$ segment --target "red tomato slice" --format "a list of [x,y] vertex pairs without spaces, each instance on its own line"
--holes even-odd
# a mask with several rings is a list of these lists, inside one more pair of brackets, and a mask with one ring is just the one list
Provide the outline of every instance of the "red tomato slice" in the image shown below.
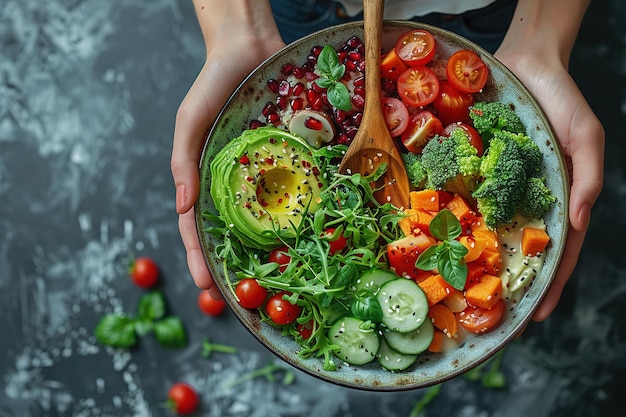
[[505,303],[500,299],[491,309],[486,309],[473,306],[469,306],[461,312],[457,314],[457,319],[460,325],[467,330],[473,333],[482,334],[494,329],[503,319],[505,312]]
[[479,133],[470,125],[466,123],[460,122],[448,124],[442,131],[443,136],[449,136],[452,131],[456,129],[461,129],[465,134],[469,142],[476,148],[478,152],[478,156],[482,156],[483,152],[483,144],[482,139]]
[[459,50],[449,57],[447,67],[447,76],[449,81],[458,89],[463,92],[474,93],[481,91],[485,85],[487,80],[489,71],[487,66],[477,54],[469,50]]
[[443,126],[441,121],[429,111],[425,110],[413,115],[409,119],[408,126],[401,136],[401,141],[408,151],[418,154],[421,152],[426,143],[436,135],[442,133]]
[[412,235],[399,239],[388,244],[387,249],[388,261],[391,269],[399,276],[408,277],[412,279],[417,279],[420,274],[420,270],[414,266],[420,254],[427,248],[437,243],[435,239],[423,233],[416,235]]
[[400,74],[408,68],[408,67],[398,56],[395,49],[391,49],[381,58],[380,69],[381,78],[390,79],[396,82]]
[[398,93],[402,101],[406,103],[408,106],[421,107],[425,106],[433,102],[439,94],[439,80],[433,71],[426,67],[418,67],[416,68],[410,68],[404,71],[399,77],[397,83],[397,87]]
[[383,97],[381,101],[383,112],[388,129],[391,136],[394,137],[400,136],[406,129],[408,125],[409,113],[407,107],[401,100],[391,97]]
[[395,46],[396,53],[403,62],[412,67],[424,66],[425,65],[432,60],[435,52],[435,39],[431,33],[425,30],[411,30],[400,36]]
[[469,107],[474,104],[475,99],[472,93],[466,93],[460,91],[448,82],[441,82],[440,85],[438,97],[433,101],[432,105],[437,111],[437,115],[444,125],[456,122],[470,123],[469,112]]

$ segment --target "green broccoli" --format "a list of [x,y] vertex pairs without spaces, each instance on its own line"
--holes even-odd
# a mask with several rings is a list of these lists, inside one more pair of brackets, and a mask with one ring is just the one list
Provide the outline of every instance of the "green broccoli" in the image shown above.
[[529,142],[523,135],[496,133],[492,139],[488,149],[481,159],[480,171],[481,181],[471,196],[476,197],[478,211],[483,215],[484,220],[488,227],[495,228],[506,225],[512,220],[517,212],[531,217],[541,217],[556,200],[541,178],[532,175],[541,168],[541,154],[537,148],[538,158]]
[[410,184],[414,187],[419,189],[423,188],[426,182],[427,176],[421,160],[421,155],[416,154],[411,152],[402,153],[402,158],[406,169]]
[[484,147],[488,147],[491,140],[496,132],[505,131],[513,133],[526,134],[526,130],[518,115],[514,111],[511,106],[501,102],[476,102],[470,108],[469,115],[475,128],[482,138]]
[[425,187],[429,189],[443,190],[459,194],[467,200],[471,202],[471,193],[475,188],[479,173],[481,162],[481,158],[477,156],[477,149],[471,145],[462,129],[454,129],[448,137],[438,135],[431,139],[423,149],[421,161],[427,176]]

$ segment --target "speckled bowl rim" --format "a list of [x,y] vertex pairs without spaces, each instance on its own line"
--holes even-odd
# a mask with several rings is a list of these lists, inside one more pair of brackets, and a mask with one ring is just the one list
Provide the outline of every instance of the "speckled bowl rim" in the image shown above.
[[240,85],[227,102],[214,122],[203,148],[200,165],[200,193],[195,208],[197,231],[206,262],[217,286],[239,320],[254,337],[279,358],[306,373],[325,381],[346,387],[369,391],[401,391],[422,388],[440,383],[460,375],[485,361],[511,341],[528,323],[553,281],[564,250],[568,226],[569,183],[564,156],[546,117],[531,94],[513,74],[487,51],[459,35],[431,25],[407,21],[385,20],[383,30],[383,49],[388,50],[403,31],[418,28],[429,30],[437,40],[437,52],[446,56],[459,49],[470,48],[480,55],[490,68],[490,77],[483,94],[485,99],[498,99],[514,104],[529,133],[544,153],[546,165],[546,182],[558,198],[556,205],[544,218],[552,240],[542,269],[525,295],[512,311],[508,311],[504,322],[494,331],[468,340],[458,348],[442,354],[424,352],[412,367],[402,372],[388,372],[375,361],[365,366],[351,367],[340,364],[337,371],[324,371],[322,358],[301,359],[297,355],[298,347],[294,340],[281,335],[280,330],[260,321],[258,313],[241,308],[229,287],[221,263],[216,258],[214,252],[218,239],[204,230],[209,224],[202,216],[203,209],[215,210],[210,194],[210,161],[226,142],[246,129],[250,119],[256,117],[267,100],[266,80],[278,74],[280,66],[287,60],[301,66],[312,46],[329,43],[336,47],[353,35],[363,38],[363,22],[354,22],[331,27],[311,34],[286,46],[259,65]]

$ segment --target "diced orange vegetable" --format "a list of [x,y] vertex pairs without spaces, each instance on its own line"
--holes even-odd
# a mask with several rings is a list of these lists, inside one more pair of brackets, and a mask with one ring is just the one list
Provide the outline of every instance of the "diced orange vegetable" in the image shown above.
[[418,284],[423,281],[432,276],[436,274],[434,273],[436,272],[423,270],[416,268],[416,273],[412,274],[411,278]]
[[438,353],[442,351],[443,347],[444,334],[441,330],[435,329],[434,332],[433,339],[430,344],[428,348],[429,351],[434,353]]
[[522,253],[526,256],[535,256],[545,250],[550,240],[548,233],[544,229],[526,226],[522,229],[521,247]]
[[488,250],[484,250],[479,257],[475,262],[484,267],[486,272],[494,275],[498,275],[502,265],[502,259],[500,253],[498,252]]
[[440,303],[430,306],[428,314],[434,326],[445,334],[449,338],[454,338],[457,334],[458,330],[456,317],[452,311],[448,307]]
[[500,277],[489,274],[484,274],[477,283],[467,289],[465,293],[466,300],[470,305],[486,309],[490,309],[500,300],[502,292],[502,282]]
[[439,195],[438,191],[425,189],[425,190],[414,191],[410,192],[410,207],[416,209],[422,209],[428,211],[436,212],[440,210],[439,201]]
[[399,220],[398,224],[405,236],[412,234],[417,234],[420,232],[430,235],[429,225],[434,216],[434,215],[423,209],[410,208],[410,209],[405,210],[406,217]]
[[451,293],[454,288],[449,284],[445,280],[440,274],[436,274],[429,277],[418,283],[420,287],[424,292],[427,298],[429,305],[431,306],[441,301],[445,298]]
[[395,48],[391,48],[381,59],[380,68],[380,73],[382,78],[390,79],[391,80],[396,81],[401,73],[409,67],[400,59],[395,50]]
[[465,309],[468,305],[463,292],[454,288],[450,295],[443,299],[442,302],[445,306],[449,308],[452,312],[457,313]]
[[487,244],[485,249],[493,251],[499,251],[499,243],[497,234],[494,230],[490,230],[482,220],[482,218],[478,218],[471,226],[472,237],[479,237],[487,239]]
[[479,278],[486,273],[486,269],[482,263],[476,262],[467,263],[468,271],[468,275],[466,281],[465,287],[466,289],[478,282]]
[[488,242],[488,238],[480,237],[462,236],[459,240],[461,244],[468,249],[468,253],[464,256],[466,263],[472,262],[478,258],[482,252],[487,246]]
[[467,202],[460,196],[456,194],[444,207],[452,212],[462,224],[466,224],[473,220],[474,215],[473,214],[471,208]]

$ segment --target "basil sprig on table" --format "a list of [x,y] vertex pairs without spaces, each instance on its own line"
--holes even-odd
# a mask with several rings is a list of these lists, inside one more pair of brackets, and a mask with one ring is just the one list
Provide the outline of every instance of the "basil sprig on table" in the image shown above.
[[134,346],[137,342],[139,337],[143,337],[152,331],[158,343],[165,347],[174,348],[186,347],[187,341],[186,333],[182,322],[178,317],[166,315],[165,301],[161,292],[157,291],[152,291],[143,295],[138,303],[136,316],[117,313],[108,314],[102,317],[95,329],[94,334],[98,342],[104,345],[126,348]]
[[327,96],[329,103],[339,109],[346,111],[351,110],[352,106],[349,92],[347,88],[341,81],[345,73],[345,65],[340,63],[338,55],[332,46],[326,44],[318,56],[317,65],[318,69],[321,73],[321,77],[316,79],[315,83],[322,88],[327,88]]
[[465,285],[468,273],[468,269],[464,257],[468,253],[468,249],[456,239],[462,232],[462,227],[459,221],[449,209],[443,209],[432,219],[429,228],[431,235],[442,243],[427,248],[418,258],[416,263],[416,267],[423,270],[432,270],[436,268],[443,278],[451,285],[458,290],[462,290]]

